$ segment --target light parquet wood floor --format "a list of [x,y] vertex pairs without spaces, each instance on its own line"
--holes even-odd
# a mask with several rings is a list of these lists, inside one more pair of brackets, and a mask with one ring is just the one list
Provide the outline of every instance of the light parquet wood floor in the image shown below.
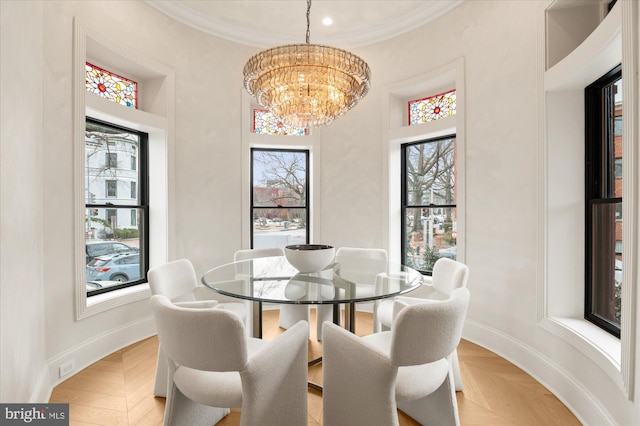
[[[165,398],[153,397],[158,340],[155,336],[115,352],[74,375],[54,388],[50,399],[51,403],[69,403],[70,426],[103,425],[107,426],[126,425],[162,425]],[[548,390],[519,368],[481,347],[463,340],[458,348],[458,352],[465,389],[457,394],[461,424],[465,426],[567,426],[580,424],[573,414]],[[308,393],[308,426],[322,426],[322,396],[311,389]],[[278,310],[264,311],[263,321],[264,339],[271,339],[283,332],[278,326]],[[357,335],[366,335],[372,332],[372,314],[357,313],[356,331]],[[315,340],[315,326],[311,326],[309,346],[309,359],[321,356],[321,344]],[[220,426],[239,426],[240,409],[232,409],[231,413],[216,425]],[[321,364],[309,368],[309,380],[321,384],[322,380]],[[411,426],[419,424],[400,411],[400,426]],[[312,324],[315,319],[312,311]]]

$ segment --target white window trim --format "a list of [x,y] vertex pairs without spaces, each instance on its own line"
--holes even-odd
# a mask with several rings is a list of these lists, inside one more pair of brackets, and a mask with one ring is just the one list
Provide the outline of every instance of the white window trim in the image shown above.
[[[545,31],[539,31],[539,53],[538,60],[545,90],[540,95],[541,139],[539,155],[540,175],[543,179],[539,222],[545,224],[540,237],[543,262],[539,274],[542,278],[538,290],[538,325],[574,346],[600,367],[631,401],[634,397],[636,331],[635,316],[637,309],[635,282],[638,274],[638,201],[637,197],[639,160],[638,149],[634,144],[638,137],[637,120],[623,120],[623,144],[625,166],[623,172],[623,216],[625,220],[623,231],[623,243],[626,262],[623,277],[622,334],[618,339],[584,319],[584,172],[572,181],[561,170],[567,166],[565,159],[578,157],[578,161],[585,162],[575,151],[584,152],[584,88],[622,62],[624,75],[637,75],[638,46],[637,37],[637,2],[618,2],[600,24],[578,47],[548,70],[544,71],[545,57]],[[638,117],[638,81],[632,78],[623,83],[624,116]],[[558,237],[557,229],[576,229],[575,234]],[[542,9],[539,19],[539,27],[544,29],[546,9]],[[584,168],[576,163],[574,169]]]
[[247,249],[251,247],[251,228],[253,224],[251,216],[251,184],[250,180],[251,172],[251,148],[294,149],[309,150],[309,174],[310,178],[309,187],[309,242],[313,243],[321,235],[319,215],[316,213],[320,211],[320,192],[317,188],[320,181],[320,160],[321,156],[320,131],[316,129],[312,129],[309,134],[304,136],[288,135],[277,135],[257,134],[252,132],[253,126],[253,109],[265,109],[258,105],[248,93],[243,88],[242,93],[242,171],[241,240],[241,249]]
[[[466,201],[465,145],[464,114],[465,110],[464,59],[460,58],[439,68],[407,80],[395,83],[386,87],[385,105],[383,107],[383,128],[388,129],[387,142],[383,155],[383,172],[384,180],[382,208],[386,230],[384,244],[389,253],[390,259],[399,262],[401,258],[401,208],[400,201],[401,185],[400,181],[401,153],[401,144],[435,138],[452,134],[456,134],[456,209],[458,221],[457,256],[459,261],[465,262],[466,231]],[[456,88],[456,115],[413,126],[408,125],[407,106],[409,101]]]
[[[173,180],[174,136],[175,74],[172,69],[142,56],[114,42],[91,28],[76,18],[74,22],[73,85],[74,146],[75,254],[75,276],[76,320],[80,320],[107,310],[150,297],[150,291],[147,283],[113,291],[88,298],[86,294],[85,236],[84,229],[85,203],[85,172],[84,168],[85,120],[87,116],[148,133],[149,137],[149,169],[150,181],[160,183],[150,188],[150,216],[149,267],[166,262],[169,257],[169,241],[173,241],[170,210],[172,204],[171,189]],[[147,86],[158,92],[157,103],[148,107],[154,112],[128,108],[89,93],[85,90],[85,64],[89,56],[93,60],[104,58],[102,62],[113,63],[141,78],[138,83],[147,80]],[[138,94],[143,94],[141,84]]]

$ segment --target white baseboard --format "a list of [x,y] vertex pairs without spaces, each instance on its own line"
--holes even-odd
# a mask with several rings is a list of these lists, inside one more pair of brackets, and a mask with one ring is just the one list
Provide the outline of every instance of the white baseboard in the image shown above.
[[[34,389],[33,396],[36,400],[32,402],[46,403],[49,399],[53,388],[63,381],[97,361],[120,349],[156,334],[155,324],[152,315],[139,320],[131,322],[93,337],[72,347],[48,361],[48,371],[43,372],[38,388]],[[71,360],[75,363],[71,372],[60,379],[59,375],[59,366]]]
[[49,367],[45,364],[40,372],[29,401],[30,404],[44,403],[48,402],[52,391],[52,386],[50,385],[51,379],[50,381]]
[[471,320],[466,320],[463,336],[464,339],[479,345],[495,353],[525,371],[553,393],[578,419],[583,425],[614,425],[616,421],[598,399],[583,384],[578,381],[551,359],[532,347],[500,331]]

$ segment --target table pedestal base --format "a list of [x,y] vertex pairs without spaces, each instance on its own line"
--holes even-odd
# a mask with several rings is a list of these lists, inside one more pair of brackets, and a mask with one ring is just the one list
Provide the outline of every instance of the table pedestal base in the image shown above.
[[[253,315],[252,316],[253,321],[252,324],[252,336],[258,338],[262,338],[262,301],[253,301],[252,306]],[[344,327],[346,329],[355,334],[355,303],[346,303]],[[333,304],[333,312],[332,319],[335,324],[340,325],[340,304]]]

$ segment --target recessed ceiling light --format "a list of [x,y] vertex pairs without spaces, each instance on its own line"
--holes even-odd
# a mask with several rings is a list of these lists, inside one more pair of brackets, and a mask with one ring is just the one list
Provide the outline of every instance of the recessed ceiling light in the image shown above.
[[322,22],[325,26],[329,26],[332,25],[333,21],[331,17],[325,17],[322,21]]

